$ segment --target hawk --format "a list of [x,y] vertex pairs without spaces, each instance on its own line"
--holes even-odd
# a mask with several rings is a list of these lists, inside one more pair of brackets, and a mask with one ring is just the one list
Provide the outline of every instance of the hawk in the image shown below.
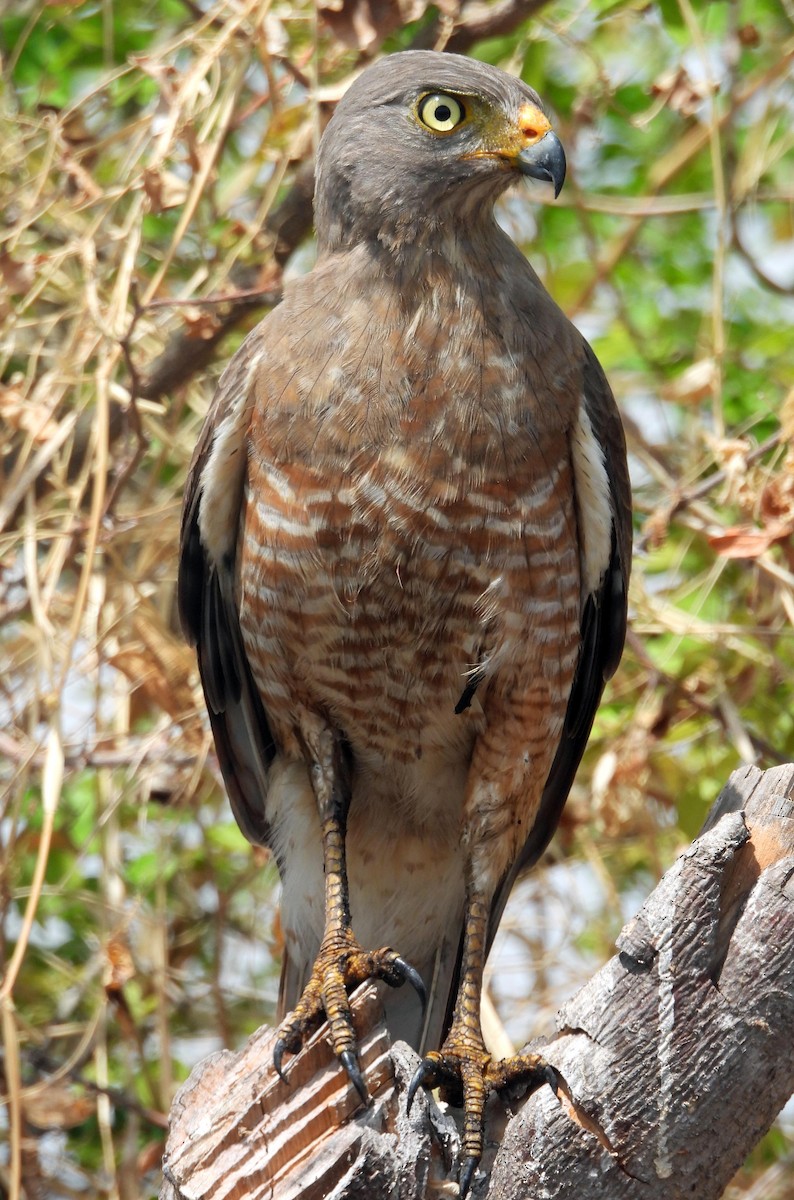
[[388,1025],[425,1055],[412,1087],[441,1085],[464,1105],[462,1191],[466,1192],[483,1147],[483,1108],[488,1092],[520,1078],[539,1084],[547,1067],[537,1054],[495,1062],[482,1041],[480,1000],[485,959],[513,882],[544,851],[557,823],[584,749],[605,682],[617,667],[625,637],[631,518],[625,443],[617,407],[599,362],[494,217],[494,201],[521,175],[549,181],[557,195],[565,175],[565,155],[535,90],[499,69],[453,54],[409,50],[365,69],[340,101],[318,147],[315,206],[318,257],[313,271],[287,285],[282,302],[250,333],[223,373],[192,461],[183,509],[178,599],[184,630],[194,644],[220,763],[236,819],[249,840],[271,847],[280,872],[285,943],[276,1067],[326,1018],[334,1050],[365,1099],[347,994],[366,978],[385,981]]

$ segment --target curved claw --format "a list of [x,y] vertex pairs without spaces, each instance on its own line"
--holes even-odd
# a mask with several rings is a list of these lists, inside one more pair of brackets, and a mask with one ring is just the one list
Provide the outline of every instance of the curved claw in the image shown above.
[[479,1161],[477,1157],[472,1156],[465,1159],[461,1166],[459,1178],[459,1188],[460,1200],[464,1200],[468,1193]]
[[419,997],[423,1018],[425,1014],[427,1002],[427,993],[425,985],[420,973],[401,956],[397,956],[394,960],[394,965],[411,985]]
[[433,1077],[433,1069],[432,1065],[423,1060],[419,1065],[412,1078],[408,1089],[406,1105],[406,1114],[410,1115],[412,1104],[416,1094],[420,1087],[423,1087]]
[[282,1069],[283,1056],[287,1048],[286,1043],[283,1038],[278,1038],[275,1044],[273,1052],[273,1064],[276,1072],[283,1083],[287,1084],[288,1080],[286,1075]]
[[341,1052],[339,1056],[340,1061],[344,1067],[350,1081],[353,1085],[363,1105],[368,1105],[369,1098],[365,1083],[354,1051],[348,1049]]
[[547,1063],[543,1072],[543,1079],[549,1086],[554,1093],[557,1094],[559,1090],[560,1085],[558,1073],[556,1071],[551,1065]]

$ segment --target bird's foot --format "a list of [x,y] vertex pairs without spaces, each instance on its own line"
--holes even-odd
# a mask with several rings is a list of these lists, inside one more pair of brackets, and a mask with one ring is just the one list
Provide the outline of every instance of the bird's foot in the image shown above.
[[428,1052],[412,1078],[408,1094],[408,1110],[419,1087],[440,1088],[444,1100],[464,1110],[462,1158],[459,1180],[461,1200],[467,1195],[483,1152],[485,1104],[489,1094],[519,1084],[527,1084],[534,1090],[546,1081],[556,1091],[557,1079],[554,1070],[539,1054],[524,1054],[496,1060],[486,1051],[481,1039],[472,1037],[470,1031],[456,1032],[454,1024],[440,1051]]
[[353,1027],[348,996],[360,984],[370,980],[380,980],[394,988],[408,982],[415,988],[424,1009],[427,995],[420,974],[395,951],[388,947],[372,952],[364,951],[349,929],[342,929],[325,938],[313,967],[311,976],[296,1006],[280,1025],[274,1049],[274,1065],[279,1076],[286,1081],[282,1066],[284,1052],[297,1053],[308,1037],[324,1020],[328,1021],[332,1047],[364,1104],[368,1103],[368,1096],[356,1054],[356,1035]]

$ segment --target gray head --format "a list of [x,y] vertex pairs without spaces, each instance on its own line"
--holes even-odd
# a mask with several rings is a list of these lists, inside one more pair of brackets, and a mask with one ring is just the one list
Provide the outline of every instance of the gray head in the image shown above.
[[565,176],[565,156],[536,92],[518,79],[498,69],[463,56],[426,51],[410,51],[383,58],[364,71],[342,98],[322,138],[318,154],[315,211],[319,246],[325,250],[372,240],[394,249],[419,240],[460,219],[489,219],[495,199],[521,174],[550,181],[558,194]]

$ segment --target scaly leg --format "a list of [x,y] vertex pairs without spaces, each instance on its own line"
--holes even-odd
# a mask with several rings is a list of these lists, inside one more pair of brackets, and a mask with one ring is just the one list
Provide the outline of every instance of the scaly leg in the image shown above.
[[489,907],[485,899],[470,888],[467,895],[461,974],[451,1026],[440,1050],[428,1052],[411,1081],[408,1097],[409,1107],[419,1086],[444,1088],[445,1099],[463,1106],[464,1118],[460,1188],[461,1199],[466,1196],[483,1151],[484,1111],[488,1094],[518,1083],[528,1083],[537,1087],[546,1082],[556,1089],[556,1078],[552,1069],[540,1055],[526,1054],[494,1061],[485,1048],[482,1034],[480,1011]]
[[368,1097],[356,1055],[356,1043],[348,996],[355,987],[369,979],[378,979],[395,988],[409,981],[425,1004],[425,989],[421,977],[397,952],[388,947],[372,952],[364,951],[352,932],[345,850],[346,824],[351,795],[351,774],[349,754],[342,740],[325,727],[304,739],[307,758],[311,765],[311,779],[321,823],[325,887],[325,925],[323,939],[308,982],[296,1006],[280,1025],[274,1051],[274,1065],[283,1080],[282,1063],[285,1051],[296,1053],[309,1035],[327,1018],[329,1024],[331,1043],[335,1054],[343,1064],[363,1103],[367,1103]]

